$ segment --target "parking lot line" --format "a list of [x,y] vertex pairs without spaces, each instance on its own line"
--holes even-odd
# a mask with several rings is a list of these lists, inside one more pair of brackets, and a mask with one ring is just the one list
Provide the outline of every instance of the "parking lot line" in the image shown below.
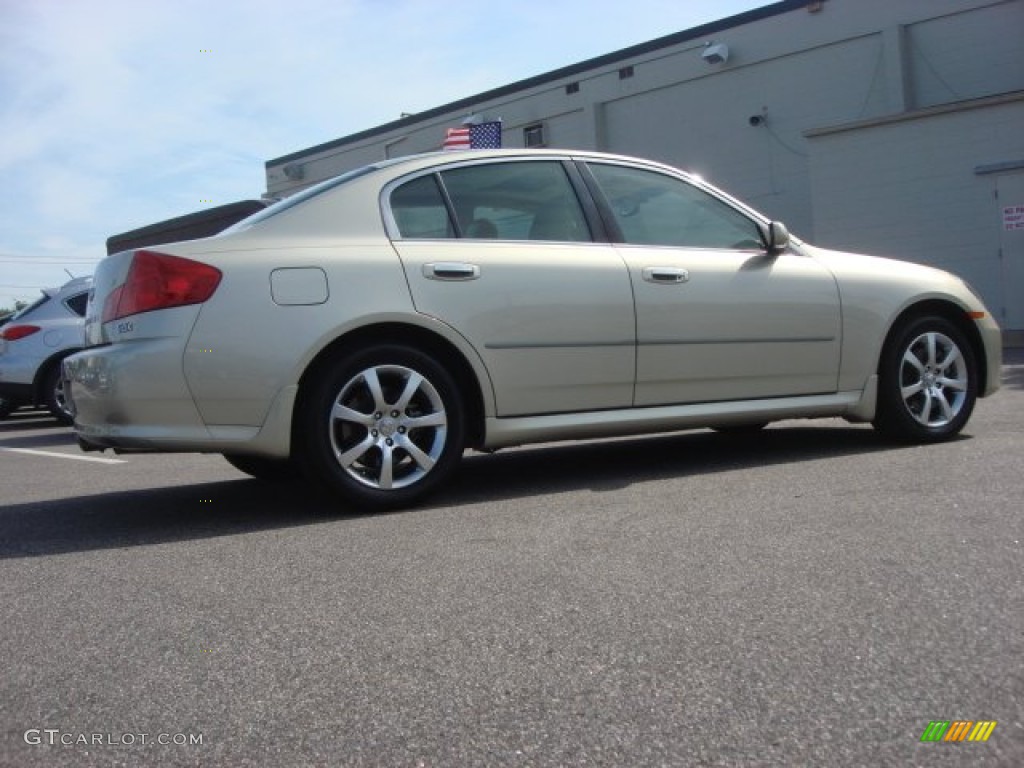
[[86,456],[82,456],[64,453],[0,446],[0,451],[52,457],[100,463],[113,464],[128,463],[124,460]]

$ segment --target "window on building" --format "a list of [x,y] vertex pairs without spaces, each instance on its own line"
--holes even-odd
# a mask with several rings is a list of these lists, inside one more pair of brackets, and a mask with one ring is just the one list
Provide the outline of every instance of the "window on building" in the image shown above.
[[678,178],[655,172],[613,165],[589,164],[590,169],[608,200],[614,217],[626,243],[708,249],[749,250],[764,250],[760,227],[746,215],[706,192]]
[[565,92],[568,96],[579,92],[580,88],[578,81],[565,85]]
[[619,80],[624,79],[632,78],[634,75],[634,67],[631,65],[620,68],[618,71]]
[[528,148],[535,148],[545,146],[545,142],[543,125],[539,123],[527,126],[523,129],[524,141],[524,146]]

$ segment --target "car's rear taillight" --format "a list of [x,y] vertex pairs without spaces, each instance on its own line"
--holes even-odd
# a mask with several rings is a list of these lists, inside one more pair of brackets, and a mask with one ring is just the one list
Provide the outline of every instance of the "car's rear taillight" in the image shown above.
[[219,284],[222,274],[219,270],[209,265],[183,258],[146,250],[139,250],[134,253],[125,282],[109,294],[105,302],[101,318],[103,323],[139,313],[204,302],[210,298]]
[[9,341],[13,341],[27,337],[41,330],[39,326],[24,324],[19,324],[6,327],[0,333],[0,338]]

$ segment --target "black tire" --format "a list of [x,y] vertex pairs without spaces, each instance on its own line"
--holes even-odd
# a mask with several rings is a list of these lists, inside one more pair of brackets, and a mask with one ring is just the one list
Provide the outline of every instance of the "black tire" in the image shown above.
[[461,458],[465,442],[464,406],[458,387],[444,367],[420,351],[405,346],[388,344],[375,346],[341,356],[315,379],[300,401],[298,445],[305,470],[360,512],[407,507],[437,489],[453,472]]
[[928,316],[913,319],[895,331],[886,344],[880,363],[876,419],[872,423],[882,435],[904,442],[925,443],[946,440],[958,434],[970,418],[977,398],[978,376],[974,351],[964,333],[954,324],[942,317]]
[[300,474],[294,464],[289,459],[275,459],[266,457],[235,454],[223,454],[224,459],[238,470],[255,478],[268,482],[278,483],[293,482],[300,480]]
[[1,398],[0,399],[0,419],[6,419],[18,406],[11,401]]
[[61,362],[59,361],[50,367],[44,378],[42,392],[45,405],[52,416],[63,425],[71,425],[74,419],[68,408],[64,392],[64,385],[61,375]]

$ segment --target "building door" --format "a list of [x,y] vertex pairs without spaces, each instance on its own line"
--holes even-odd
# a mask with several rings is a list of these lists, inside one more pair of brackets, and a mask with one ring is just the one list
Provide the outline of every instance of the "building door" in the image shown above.
[[1000,217],[1000,238],[1002,305],[998,320],[1004,330],[1024,330],[1024,173],[1015,173],[996,177],[997,199]]

